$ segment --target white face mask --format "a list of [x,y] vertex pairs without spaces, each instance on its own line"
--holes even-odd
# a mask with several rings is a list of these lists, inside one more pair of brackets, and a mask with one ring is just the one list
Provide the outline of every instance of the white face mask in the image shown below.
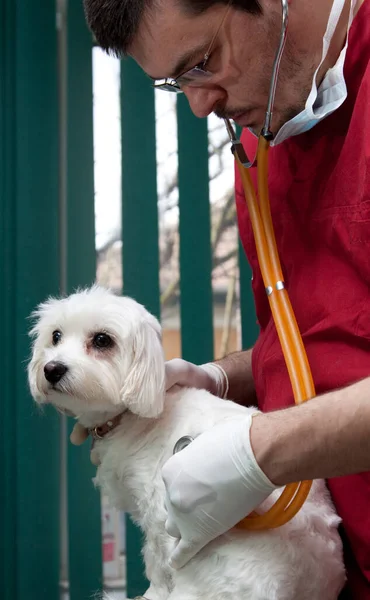
[[357,0],[351,0],[351,4],[350,13],[347,30],[346,42],[335,65],[328,70],[323,80],[318,89],[316,85],[316,77],[319,69],[327,56],[329,48],[346,0],[334,0],[323,40],[323,48],[321,61],[314,73],[312,87],[304,109],[297,115],[283,125],[271,143],[271,146],[275,146],[288,138],[304,133],[312,128],[323,119],[340,107],[347,97],[347,89],[343,72],[344,62],[348,44],[348,31],[352,23],[354,10]]

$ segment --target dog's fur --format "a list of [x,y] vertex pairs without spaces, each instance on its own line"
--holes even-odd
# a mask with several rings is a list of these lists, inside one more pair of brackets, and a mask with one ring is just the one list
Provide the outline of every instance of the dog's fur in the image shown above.
[[[100,463],[95,480],[115,507],[129,512],[145,534],[144,558],[150,587],[144,595],[152,600],[336,600],[345,580],[341,542],[337,529],[339,522],[323,481],[316,481],[301,511],[287,524],[278,529],[253,533],[236,528],[212,542],[178,572],[168,566],[169,555],[176,542],[165,531],[166,511],[164,501],[165,490],[161,475],[161,467],[171,455],[176,441],[184,435],[196,436],[223,420],[244,416],[249,409],[218,398],[203,390],[182,388],[165,396],[165,368],[159,322],[143,307],[128,297],[117,297],[107,290],[95,286],[64,299],[51,299],[40,306],[34,315],[36,323],[31,332],[34,339],[33,352],[28,371],[31,393],[38,404],[49,403],[76,416],[85,428],[99,425],[127,409],[118,427],[95,444],[94,451]],[[59,361],[69,368],[58,384],[52,385],[44,377],[44,366],[50,361]],[[94,348],[92,341],[97,332],[108,333],[113,341],[113,346],[104,350]],[[265,510],[279,495],[278,490],[260,507]],[[61,340],[53,346],[52,335],[55,330],[61,331]]]

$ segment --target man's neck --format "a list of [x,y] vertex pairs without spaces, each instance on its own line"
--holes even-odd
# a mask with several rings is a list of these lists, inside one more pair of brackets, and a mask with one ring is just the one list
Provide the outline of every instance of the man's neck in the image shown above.
[[354,18],[361,7],[365,0],[358,0],[356,5],[354,9]]
[[[317,74],[317,86],[319,86],[328,70],[335,65],[344,46],[346,41],[347,31],[350,14],[351,4],[351,0],[346,0],[346,1],[341,14],[326,57]],[[354,9],[354,15],[356,15],[364,0],[358,0]]]

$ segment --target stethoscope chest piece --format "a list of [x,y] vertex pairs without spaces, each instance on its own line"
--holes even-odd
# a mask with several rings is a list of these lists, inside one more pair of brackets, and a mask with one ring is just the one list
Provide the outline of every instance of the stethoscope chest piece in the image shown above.
[[178,439],[173,449],[173,454],[175,454],[180,451],[187,447],[193,440],[194,442],[194,438],[188,435],[186,435]]

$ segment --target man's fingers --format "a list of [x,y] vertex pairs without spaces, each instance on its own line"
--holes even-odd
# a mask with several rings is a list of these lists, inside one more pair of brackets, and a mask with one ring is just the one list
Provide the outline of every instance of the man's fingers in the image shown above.
[[181,538],[181,535],[179,530],[177,526],[174,521],[169,518],[168,518],[165,523],[165,529],[168,534],[172,537],[177,538]]
[[99,459],[97,450],[94,448],[93,447],[90,453],[90,460],[93,465],[98,466],[100,465],[100,461]]
[[172,553],[169,562],[170,566],[175,569],[179,569],[184,566],[187,562],[193,558],[202,547],[182,540],[180,540],[178,544]]
[[219,370],[215,367],[205,369],[204,365],[200,367],[182,359],[173,359],[166,362],[165,366],[166,382],[166,391],[168,391],[176,385],[188,387],[194,387],[200,389],[209,389],[215,387],[215,373],[219,375]]
[[188,363],[181,359],[173,359],[166,362],[165,366],[166,386],[166,392],[176,384],[181,385],[184,380],[186,380],[186,375],[188,371]]
[[76,445],[80,445],[89,437],[89,433],[87,429],[83,427],[78,421],[74,426],[72,431],[70,435],[70,440],[72,444]]

